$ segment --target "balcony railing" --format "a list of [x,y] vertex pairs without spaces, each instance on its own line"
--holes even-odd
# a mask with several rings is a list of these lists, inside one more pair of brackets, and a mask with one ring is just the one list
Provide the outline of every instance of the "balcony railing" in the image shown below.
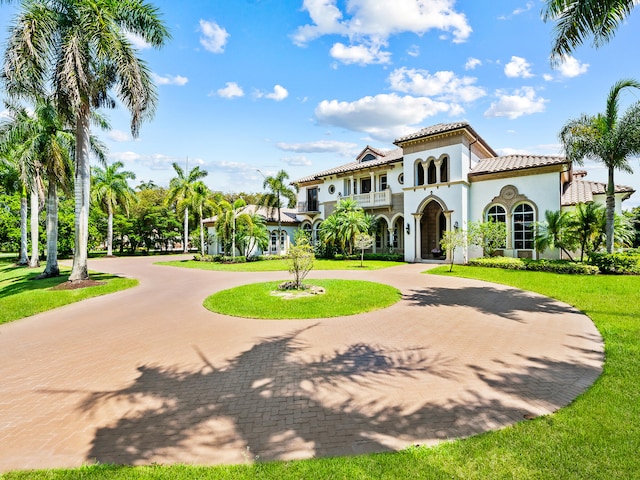
[[375,192],[371,192],[363,194],[351,195],[350,198],[352,198],[357,202],[360,207],[365,208],[372,208],[387,207],[392,205],[392,201],[391,190],[387,188],[383,191]]
[[318,212],[319,212],[319,206],[317,201],[313,201],[311,202],[298,202],[298,208],[297,208],[299,213]]

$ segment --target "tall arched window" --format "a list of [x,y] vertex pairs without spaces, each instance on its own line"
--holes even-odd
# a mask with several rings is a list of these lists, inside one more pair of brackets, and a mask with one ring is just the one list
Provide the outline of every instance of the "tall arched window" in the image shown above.
[[416,176],[415,174],[416,181],[415,185],[424,185],[425,181],[424,176],[424,169],[422,164],[423,163],[419,161],[415,163],[416,172]]
[[513,212],[513,228],[514,248],[517,250],[534,250],[534,229],[535,213],[533,207],[529,204],[523,203],[516,206]]
[[305,235],[311,244],[313,244],[313,237],[312,228],[311,224],[307,223],[304,223],[302,228]]
[[448,156],[447,158],[446,156],[442,158],[440,166],[440,182],[444,183],[449,181],[448,170]]
[[270,243],[270,253],[277,253],[277,231],[273,230],[271,234]]
[[429,161],[428,172],[428,184],[433,184],[437,183],[437,177],[436,179],[437,169],[435,165],[435,162],[431,161],[430,163]]
[[[488,209],[486,215],[486,221],[491,222],[498,222],[506,224],[507,217],[505,208],[500,205],[494,205]],[[500,246],[500,248],[506,248],[506,236],[503,243]]]

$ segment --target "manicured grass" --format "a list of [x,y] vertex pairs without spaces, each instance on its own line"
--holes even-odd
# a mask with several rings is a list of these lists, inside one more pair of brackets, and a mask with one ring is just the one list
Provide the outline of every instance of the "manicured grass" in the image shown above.
[[68,280],[69,269],[60,268],[62,275],[55,278],[37,280],[33,279],[44,270],[44,266],[33,269],[15,266],[15,257],[0,257],[0,324],[15,320],[88,298],[106,294],[132,287],[138,284],[138,280],[125,278],[99,273],[91,273],[91,279],[106,283],[102,285],[73,290],[50,290],[55,286]]
[[462,276],[506,284],[548,295],[571,304],[588,314],[595,322],[606,341],[606,362],[603,374],[592,387],[569,406],[553,414],[517,424],[502,430],[440,445],[433,448],[416,447],[397,453],[365,455],[342,458],[326,458],[292,462],[258,463],[254,465],[212,467],[168,466],[155,465],[146,467],[92,466],[78,469],[8,473],[6,479],[108,478],[113,479],[242,479],[265,478],[290,479],[368,479],[372,478],[469,479],[638,479],[640,470],[640,344],[640,277],[618,276],[582,276],[455,266],[452,274],[447,273],[448,267],[437,268],[429,273]]
[[[286,259],[280,259],[276,260],[269,260],[231,264],[225,264],[214,262],[200,262],[191,260],[158,262],[158,264],[178,267],[220,271],[247,272],[280,271],[288,271],[289,263]],[[376,270],[405,264],[403,262],[398,262],[374,260],[365,260],[361,268],[359,260],[337,260],[315,259],[313,270]]]
[[398,290],[390,286],[372,282],[349,280],[314,280],[305,281],[305,284],[319,286],[325,289],[325,294],[288,299],[271,294],[282,281],[250,284],[218,292],[205,299],[204,306],[211,311],[232,316],[265,319],[296,319],[332,317],[350,315],[385,308],[400,300],[401,294]]

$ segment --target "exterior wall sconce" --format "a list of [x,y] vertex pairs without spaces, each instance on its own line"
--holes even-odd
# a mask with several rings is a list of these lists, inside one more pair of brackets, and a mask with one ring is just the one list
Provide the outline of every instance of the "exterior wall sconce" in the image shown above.
[[410,225],[408,222],[406,225],[406,233],[409,234],[410,234]]
[[459,225],[458,221],[455,221],[454,225],[454,229],[457,230],[459,229]]

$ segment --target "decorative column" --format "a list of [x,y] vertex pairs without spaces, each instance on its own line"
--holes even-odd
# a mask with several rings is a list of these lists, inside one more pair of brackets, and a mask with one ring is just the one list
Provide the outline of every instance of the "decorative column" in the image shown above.
[[440,168],[442,164],[442,159],[439,159],[434,162],[436,169],[436,182],[437,184],[441,183]]

